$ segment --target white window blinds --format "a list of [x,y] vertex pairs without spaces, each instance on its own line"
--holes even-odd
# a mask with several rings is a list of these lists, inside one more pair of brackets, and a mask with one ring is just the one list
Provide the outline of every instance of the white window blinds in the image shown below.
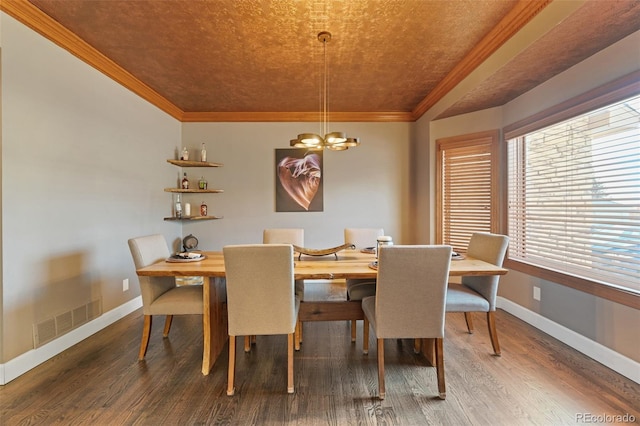
[[508,140],[508,227],[510,239],[509,258],[530,264],[629,289],[640,290],[640,97],[636,96],[513,139]]

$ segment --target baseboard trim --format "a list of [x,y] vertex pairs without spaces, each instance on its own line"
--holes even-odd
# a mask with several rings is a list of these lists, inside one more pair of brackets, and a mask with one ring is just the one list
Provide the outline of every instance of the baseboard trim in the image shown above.
[[[502,309],[586,355],[635,382],[640,384],[640,363],[622,355],[599,343],[585,337],[505,298],[498,297],[497,304],[498,308]],[[14,379],[115,322],[134,311],[142,306],[141,296],[139,296],[84,325],[37,349],[32,350],[17,357],[4,364],[0,364],[0,385],[4,385]]]
[[4,385],[14,379],[85,339],[131,313],[142,306],[142,301],[141,296],[139,296],[81,326],[38,348],[27,352],[3,364],[0,364],[0,385]]
[[573,331],[517,304],[505,298],[498,297],[497,303],[497,307],[500,308],[555,338],[613,370],[635,382],[640,384],[640,363],[633,360],[603,345]]

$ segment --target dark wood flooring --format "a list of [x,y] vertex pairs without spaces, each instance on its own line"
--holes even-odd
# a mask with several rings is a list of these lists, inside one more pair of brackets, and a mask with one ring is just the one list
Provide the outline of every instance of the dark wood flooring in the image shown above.
[[[285,425],[567,425],[592,423],[596,420],[624,420],[624,415],[640,423],[640,386],[503,311],[497,312],[497,325],[501,340],[502,357],[493,356],[483,315],[475,315],[477,332],[472,335],[467,334],[462,314],[448,314],[447,319],[445,349],[447,400],[438,400],[435,369],[427,366],[423,357],[414,354],[411,340],[387,341],[385,347],[387,396],[384,401],[377,400],[376,346],[372,332],[369,356],[362,355],[362,322],[359,323],[357,344],[350,343],[350,329],[347,321],[305,323],[303,348],[295,356],[295,395],[286,394],[286,338],[282,336],[258,336],[257,344],[249,354],[242,353],[242,341],[238,340],[236,396],[226,396],[227,347],[208,376],[201,375],[202,338],[200,317],[175,317],[169,339],[162,339],[162,318],[156,320],[146,361],[138,363],[137,356],[142,325],[142,314],[139,310],[0,388],[0,424],[5,425]],[[317,294],[327,289],[327,284],[307,283],[307,293]],[[331,298],[344,291],[339,283],[330,287]]]

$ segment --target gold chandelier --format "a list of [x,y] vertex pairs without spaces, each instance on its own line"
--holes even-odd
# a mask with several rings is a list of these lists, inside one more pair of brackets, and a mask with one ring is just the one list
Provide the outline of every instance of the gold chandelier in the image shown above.
[[360,145],[359,138],[347,137],[344,132],[329,132],[328,123],[328,73],[326,45],[331,39],[331,35],[328,31],[323,31],[318,34],[318,40],[323,43],[324,55],[323,91],[320,99],[322,106],[320,113],[320,120],[322,123],[321,133],[324,134],[324,138],[317,134],[311,133],[303,133],[298,135],[297,138],[290,141],[290,146],[298,148],[304,148],[320,150],[325,148],[338,151],[350,148]]

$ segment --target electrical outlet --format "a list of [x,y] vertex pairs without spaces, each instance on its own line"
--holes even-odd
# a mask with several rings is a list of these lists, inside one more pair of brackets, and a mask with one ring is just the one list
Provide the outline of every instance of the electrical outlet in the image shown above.
[[125,279],[123,279],[122,284],[123,292],[129,290],[129,279],[127,278]]
[[540,287],[534,286],[533,289],[533,299],[539,301],[540,301],[541,297],[541,294]]

